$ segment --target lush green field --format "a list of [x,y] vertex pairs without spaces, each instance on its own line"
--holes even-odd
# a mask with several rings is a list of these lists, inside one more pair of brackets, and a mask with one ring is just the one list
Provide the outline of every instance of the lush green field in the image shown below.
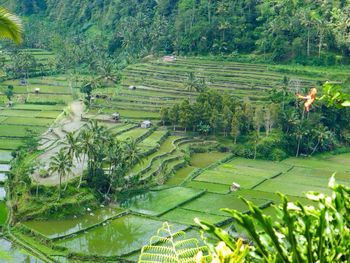
[[[248,98],[257,101],[264,101],[272,88],[279,88],[282,84],[284,76],[288,77],[297,84],[296,86],[290,85],[290,89],[298,89],[315,85],[319,77],[314,78],[310,72],[316,73],[318,70],[305,68],[305,74],[301,69],[297,70],[291,67],[273,66],[261,64],[252,64],[222,61],[219,63],[215,60],[208,58],[180,58],[173,62],[165,62],[159,59],[155,59],[150,61],[129,66],[123,72],[123,77],[122,88],[117,94],[113,96],[112,103],[101,101],[95,106],[112,111],[118,110],[126,118],[159,118],[159,109],[163,106],[168,106],[187,98],[193,99],[197,96],[197,92],[186,90],[185,85],[189,72],[193,72],[197,78],[204,78],[208,87],[223,91],[228,91],[240,99]],[[130,90],[128,86],[136,86],[136,90]]]
[[152,191],[147,193],[143,195],[137,196],[129,200],[122,205],[128,208],[137,213],[149,215],[158,216],[181,205],[182,204],[203,194],[203,191],[189,188],[177,187],[172,188],[159,191]]
[[[220,91],[228,91],[240,99],[247,99],[263,104],[270,89],[280,87],[284,76],[300,80],[300,88],[314,86],[317,80],[324,80],[312,76],[309,72],[289,72],[288,67],[232,62],[219,62],[206,58],[179,58],[175,63],[168,63],[155,59],[148,62],[131,65],[124,70],[121,88],[101,88],[94,91],[94,95],[104,93],[110,95],[110,100],[96,99],[89,112],[84,112],[88,118],[100,120],[104,117],[109,118],[111,113],[119,112],[123,121],[131,118],[132,122],[110,123],[104,125],[120,140],[135,139],[143,160],[129,169],[126,179],[138,179],[152,189],[144,193],[139,193],[126,200],[117,200],[124,208],[111,211],[109,208],[95,211],[86,210],[86,215],[59,220],[23,222],[23,225],[39,235],[39,240],[25,235],[40,250],[42,249],[52,257],[59,255],[85,256],[106,261],[139,253],[141,248],[165,221],[173,223],[176,229],[185,229],[191,226],[195,217],[217,224],[229,221],[227,214],[219,210],[223,208],[231,208],[245,213],[249,210],[239,197],[243,197],[266,209],[267,213],[273,214],[272,208],[267,208],[271,203],[279,204],[279,199],[276,192],[287,194],[291,199],[306,202],[303,195],[310,190],[328,192],[327,182],[333,172],[337,172],[336,177],[339,182],[350,186],[349,154],[334,156],[323,156],[305,159],[293,158],[278,162],[233,158],[229,153],[211,152],[190,154],[189,146],[202,143],[202,139],[170,134],[161,128],[143,129],[137,124],[139,120],[152,119],[156,127],[159,117],[159,109],[163,106],[168,106],[187,98],[194,100],[199,93],[185,89],[188,72],[194,72],[197,78],[205,78],[207,85]],[[39,134],[44,133],[73,99],[71,80],[67,75],[30,78],[28,87],[20,86],[17,80],[6,81],[0,85],[0,92],[3,92],[7,85],[14,84],[14,107],[6,108],[6,98],[2,95],[3,102],[0,106],[0,162],[6,163],[11,159],[10,152],[23,144],[24,138],[32,136],[26,129],[30,129]],[[40,59],[46,59],[53,55],[33,50]],[[230,189],[233,183],[239,184],[240,189],[236,191]],[[136,85],[136,90],[129,90],[129,85]],[[4,208],[0,201],[0,214]],[[34,93],[36,88],[40,89],[39,94]],[[53,240],[55,246],[47,246]],[[126,210],[128,215],[120,215]],[[0,217],[0,224],[4,219]]]

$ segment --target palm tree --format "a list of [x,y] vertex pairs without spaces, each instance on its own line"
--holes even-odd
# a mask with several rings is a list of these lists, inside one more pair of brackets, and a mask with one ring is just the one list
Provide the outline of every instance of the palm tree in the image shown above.
[[132,166],[136,164],[137,163],[142,161],[140,152],[138,146],[137,148],[137,144],[136,140],[130,139],[126,142],[126,154],[128,162],[129,165]]
[[13,41],[17,44],[20,44],[22,41],[22,35],[23,29],[22,24],[20,18],[14,15],[9,12],[4,8],[0,7],[0,38],[4,38],[9,39]]
[[186,90],[190,92],[195,91],[197,88],[197,80],[194,73],[193,72],[189,72],[188,75],[185,85]]
[[328,130],[328,128],[322,125],[316,129],[314,130],[315,134],[314,138],[317,139],[317,142],[310,155],[314,154],[320,144],[321,146],[325,143],[324,142],[332,138],[333,134],[332,132]]
[[[72,166],[73,166],[71,158],[63,148],[61,148],[57,155],[53,156],[50,160],[51,160],[49,170],[50,173],[58,173],[59,177],[59,195],[58,200],[60,200],[61,196],[61,194],[62,178],[68,176],[72,171]],[[64,190],[66,190],[68,183],[68,177],[66,180],[66,185]]]
[[80,141],[78,137],[79,136],[76,136],[75,132],[68,132],[66,136],[66,140],[65,144],[66,144],[65,148],[67,151],[67,153],[73,161],[75,157],[79,162],[80,158]]
[[84,171],[86,158],[90,156],[94,146],[93,137],[92,133],[89,130],[85,129],[79,135],[79,139],[81,142],[80,147],[80,151],[83,155],[82,162],[82,171],[80,177],[79,183],[77,188],[80,188],[82,182]]

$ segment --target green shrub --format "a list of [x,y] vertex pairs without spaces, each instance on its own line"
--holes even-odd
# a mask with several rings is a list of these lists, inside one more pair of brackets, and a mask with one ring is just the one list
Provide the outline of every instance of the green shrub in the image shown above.
[[281,149],[275,148],[277,149],[273,149],[270,155],[270,159],[274,161],[281,161],[287,158],[288,156],[288,154],[284,151]]

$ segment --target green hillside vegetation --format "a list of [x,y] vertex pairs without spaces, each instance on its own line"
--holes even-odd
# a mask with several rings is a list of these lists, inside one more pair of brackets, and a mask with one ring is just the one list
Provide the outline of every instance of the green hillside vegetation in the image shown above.
[[349,257],[349,242],[350,146],[349,9],[347,1],[297,1],[275,0],[260,1],[224,0],[108,0],[102,1],[0,0],[0,4],[19,15],[21,20],[4,9],[0,9],[0,39],[0,62],[0,262],[141,262],[345,262]]

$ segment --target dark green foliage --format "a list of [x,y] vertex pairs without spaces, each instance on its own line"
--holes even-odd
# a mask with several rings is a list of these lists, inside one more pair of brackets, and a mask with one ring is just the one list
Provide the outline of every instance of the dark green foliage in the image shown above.
[[[305,206],[298,202],[290,202],[285,196],[281,195],[282,203],[276,210],[277,220],[273,221],[270,216],[264,215],[263,211],[256,206],[251,202],[244,200],[250,210],[250,214],[246,214],[230,209],[224,209],[222,210],[230,214],[238,225],[242,226],[253,243],[252,253],[250,254],[252,261],[275,262],[348,262],[350,248],[349,245],[350,236],[348,215],[349,211],[349,199],[350,189],[344,186],[339,185],[335,185],[333,177],[330,182],[330,186],[334,192],[329,196],[317,193],[310,193],[306,196],[314,202],[313,206]],[[213,234],[224,242],[229,246],[234,244],[234,240],[223,231],[209,223],[197,221],[204,230]]]
[[[30,17],[26,32],[27,44],[34,47],[44,44],[48,47],[61,49],[64,40],[60,40],[60,36],[67,36],[68,42],[73,43],[80,48],[69,47],[65,50],[78,54],[85,49],[84,37],[104,43],[104,47],[124,63],[138,57],[156,53],[208,54],[236,56],[240,53],[250,53],[254,51],[262,56],[251,56],[255,59],[291,60],[299,64],[316,65],[332,65],[348,62],[349,44],[347,37],[349,26],[346,22],[349,17],[349,7],[341,1],[332,1],[325,3],[317,1],[299,1],[275,0],[259,1],[253,0],[243,1],[209,0],[205,1],[187,0],[164,0],[160,1],[150,0],[143,1],[131,0],[113,1],[115,0],[95,1],[76,0],[72,1],[37,0],[23,1],[13,0],[9,1],[1,0],[0,4],[4,4]],[[84,56],[78,56],[77,60],[85,60]],[[67,48],[70,43],[65,43]],[[89,52],[89,56],[95,56]]]

